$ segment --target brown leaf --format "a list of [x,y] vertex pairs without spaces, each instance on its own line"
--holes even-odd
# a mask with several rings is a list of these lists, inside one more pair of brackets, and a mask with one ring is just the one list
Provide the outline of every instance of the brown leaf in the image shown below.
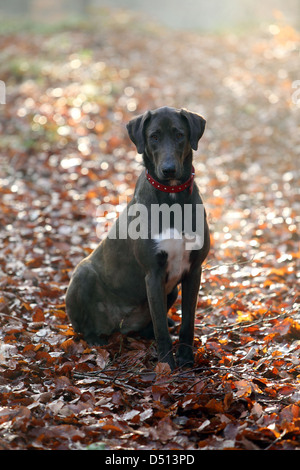
[[166,363],[159,362],[154,369],[157,375],[167,375],[171,374],[171,370],[169,365],[170,364]]
[[251,384],[249,381],[245,380],[241,380],[239,381],[235,381],[234,383],[237,389],[236,394],[237,397],[247,397],[252,393],[252,389]]

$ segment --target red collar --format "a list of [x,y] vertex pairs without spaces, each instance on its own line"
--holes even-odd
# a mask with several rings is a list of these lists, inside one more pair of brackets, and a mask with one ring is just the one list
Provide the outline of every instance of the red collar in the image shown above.
[[149,182],[157,189],[163,192],[172,193],[177,193],[183,191],[189,187],[189,192],[191,195],[193,188],[193,186],[195,171],[194,167],[192,167],[192,172],[190,178],[185,182],[181,184],[172,186],[165,185],[154,180],[149,173],[147,169],[146,172],[146,177]]

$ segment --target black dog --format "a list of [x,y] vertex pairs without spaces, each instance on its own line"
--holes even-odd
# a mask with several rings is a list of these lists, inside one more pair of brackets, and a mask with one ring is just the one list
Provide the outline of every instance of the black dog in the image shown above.
[[172,343],[168,329],[167,312],[177,297],[177,286],[181,282],[182,296],[182,321],[176,358],[177,366],[193,365],[194,318],[201,276],[201,266],[207,255],[210,247],[209,232],[201,199],[194,178],[192,162],[192,149],[196,150],[205,127],[205,120],[197,114],[184,110],[165,107],[146,113],[130,121],[127,127],[130,137],[143,157],[145,169],[138,178],[133,198],[106,237],[93,252],[77,266],[67,291],[66,302],[67,313],[76,332],[82,333],[88,343],[98,345],[106,344],[108,335],[118,330],[125,334],[135,331],[147,334],[152,329],[157,343],[159,361],[168,363],[173,370],[175,363],[172,350]]

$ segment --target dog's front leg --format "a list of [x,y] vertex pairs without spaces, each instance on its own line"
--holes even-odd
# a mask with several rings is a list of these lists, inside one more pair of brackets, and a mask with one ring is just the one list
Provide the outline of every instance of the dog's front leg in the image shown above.
[[182,282],[182,322],[179,337],[179,346],[176,355],[176,361],[178,366],[192,366],[194,362],[193,346],[194,334],[194,321],[201,276],[201,267],[197,266],[186,275]]
[[152,272],[146,275],[146,284],[147,294],[153,326],[155,338],[157,343],[158,353],[158,358],[160,362],[168,362],[172,371],[175,367],[175,363],[172,350],[172,341],[168,330],[167,317],[167,300],[163,283],[163,278],[156,272]]

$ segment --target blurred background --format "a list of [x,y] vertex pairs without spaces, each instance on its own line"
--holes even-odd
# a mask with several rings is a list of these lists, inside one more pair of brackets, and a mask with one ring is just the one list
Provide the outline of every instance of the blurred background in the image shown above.
[[[299,174],[298,170],[300,85],[299,62],[299,0],[154,0],[148,1],[126,0],[0,0],[0,79],[6,88],[6,104],[0,106],[0,187],[3,197],[0,201],[3,216],[1,238],[15,244],[17,239],[6,232],[17,233],[21,244],[18,263],[13,259],[18,250],[13,250],[11,265],[26,269],[24,258],[32,256],[31,249],[49,256],[49,243],[58,264],[64,264],[66,255],[73,266],[98,243],[104,230],[100,224],[109,225],[116,216],[119,196],[132,196],[136,180],[142,169],[142,159],[127,136],[126,123],[139,113],[165,105],[188,109],[203,115],[207,121],[206,130],[194,158],[197,180],[206,205],[212,230],[212,256],[222,259],[251,258],[254,254],[266,252],[282,240],[282,251],[287,252],[296,241],[295,234],[299,216]],[[110,204],[110,217],[98,216],[103,203]],[[29,246],[23,243],[28,230]],[[39,243],[38,249],[32,242],[32,238]],[[47,272],[41,269],[41,275],[47,276]]]
[[0,0],[0,14],[2,18],[23,20],[27,19],[47,22],[60,21],[74,17],[88,17],[103,8],[115,7],[128,9],[142,12],[160,23],[172,28],[195,29],[203,31],[215,31],[221,29],[225,29],[257,25],[263,22],[271,21],[276,10],[280,10],[288,23],[298,28],[300,24],[300,4],[298,0],[212,0],[208,1],[198,0],[185,0],[184,4],[181,0],[153,0],[149,1],[145,0],[8,0]]

